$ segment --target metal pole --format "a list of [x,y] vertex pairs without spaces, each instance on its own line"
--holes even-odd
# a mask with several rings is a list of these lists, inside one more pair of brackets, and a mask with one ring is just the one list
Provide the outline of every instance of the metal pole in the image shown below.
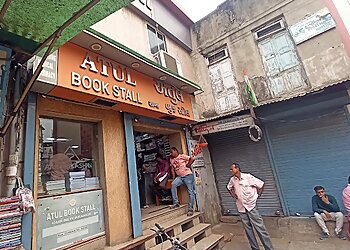
[[13,188],[15,187],[15,183],[16,181],[15,176],[17,176],[18,168],[19,157],[17,149],[17,135],[16,122],[11,123],[10,136],[9,134],[10,145],[9,160],[8,165],[6,168],[6,177],[7,181],[5,193],[6,196],[9,197],[13,195]]
[[3,18],[10,5],[12,1],[13,0],[6,0],[1,9],[0,14],[0,22],[4,21],[3,20]]
[[89,3],[80,10],[77,14],[73,16],[69,19],[55,32],[40,45],[32,55],[34,56],[42,50],[50,41],[50,44],[38,66],[20,98],[19,99],[14,109],[6,121],[0,133],[0,137],[3,137],[5,135],[15,116],[21,106],[34,83],[37,79],[42,70],[45,61],[49,55],[56,42],[65,28],[66,28],[77,19],[97,4],[101,0],[94,0]]
[[43,68],[43,65],[46,59],[49,55],[54,45],[58,38],[59,38],[60,34],[57,34],[55,38],[51,41],[51,43],[45,53],[37,68],[34,73],[21,96],[15,106],[14,109],[7,120],[6,120],[5,124],[1,130],[0,137],[3,137],[6,133],[20,107],[21,107],[24,101],[32,86],[37,79]]

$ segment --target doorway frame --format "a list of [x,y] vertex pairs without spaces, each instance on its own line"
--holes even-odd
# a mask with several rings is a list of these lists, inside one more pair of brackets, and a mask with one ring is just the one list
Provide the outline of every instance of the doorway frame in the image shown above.
[[177,145],[175,145],[181,153],[188,154],[188,150],[186,136],[185,132],[182,125],[171,123],[166,122],[149,118],[136,116],[128,113],[124,113],[124,126],[126,146],[129,183],[130,194],[131,210],[132,219],[133,237],[136,238],[142,236],[142,219],[139,192],[137,173],[134,136],[134,131],[168,135],[171,134],[178,134],[180,137],[180,143]]

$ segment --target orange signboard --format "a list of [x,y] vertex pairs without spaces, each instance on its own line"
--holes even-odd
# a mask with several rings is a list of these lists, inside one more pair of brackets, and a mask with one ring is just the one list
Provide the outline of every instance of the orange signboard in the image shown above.
[[59,49],[58,60],[58,84],[56,88],[52,90],[50,94],[55,95],[60,95],[64,90],[68,90],[65,98],[69,99],[70,96],[77,98],[77,93],[81,93],[81,102],[90,102],[98,97],[102,99],[111,101],[116,103],[115,109],[131,112],[139,114],[158,113],[160,118],[163,115],[168,115],[182,119],[189,120],[193,120],[193,113],[190,95],[166,83],[156,80],[151,77],[90,51],[68,42]]

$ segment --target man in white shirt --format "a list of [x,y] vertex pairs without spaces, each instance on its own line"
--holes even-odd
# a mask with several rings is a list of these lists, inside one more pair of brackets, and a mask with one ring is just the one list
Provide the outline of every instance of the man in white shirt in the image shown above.
[[265,249],[269,250],[273,249],[272,243],[269,235],[264,224],[263,220],[256,207],[256,203],[259,196],[260,197],[263,191],[264,182],[250,174],[242,173],[240,167],[238,163],[233,163],[230,168],[230,170],[233,176],[227,186],[227,188],[231,195],[236,201],[237,208],[240,216],[248,239],[252,250],[260,250],[259,246],[253,230],[253,226],[254,227]]

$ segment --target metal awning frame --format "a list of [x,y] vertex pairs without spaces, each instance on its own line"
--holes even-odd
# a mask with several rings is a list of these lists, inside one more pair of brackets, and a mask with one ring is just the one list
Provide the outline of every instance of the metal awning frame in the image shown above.
[[[3,138],[25,100],[33,85],[39,76],[43,68],[43,65],[45,61],[50,54],[56,42],[66,28],[81,16],[97,4],[101,0],[93,0],[85,6],[69,19],[61,26],[40,45],[31,56],[35,55],[44,49],[48,44],[48,47],[45,52],[38,66],[19,99],[15,105],[15,107],[6,120],[4,125],[1,129],[0,133],[0,137]],[[9,6],[12,0],[7,0],[1,9],[0,14],[0,20],[1,20]]]

